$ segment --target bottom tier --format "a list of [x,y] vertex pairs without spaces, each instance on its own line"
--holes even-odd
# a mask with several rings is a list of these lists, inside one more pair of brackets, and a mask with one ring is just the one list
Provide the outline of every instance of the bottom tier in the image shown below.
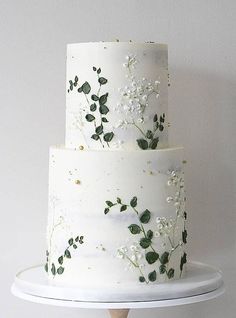
[[108,287],[122,288],[125,286],[139,288],[147,284],[151,286],[158,283],[180,278],[183,274],[186,257],[185,247],[187,236],[185,225],[186,221],[184,180],[183,171],[183,148],[172,148],[149,151],[79,151],[56,147],[51,147],[50,152],[48,240],[47,260],[45,268],[51,281],[58,284],[99,288]]

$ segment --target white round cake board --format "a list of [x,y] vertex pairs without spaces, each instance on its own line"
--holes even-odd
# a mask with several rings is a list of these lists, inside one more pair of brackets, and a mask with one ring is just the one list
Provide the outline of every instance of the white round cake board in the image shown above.
[[143,285],[139,290],[127,290],[119,291],[114,289],[81,289],[69,286],[61,286],[49,283],[42,265],[31,267],[18,273],[12,286],[12,293],[18,297],[30,301],[45,304],[68,307],[105,309],[134,308],[146,308],[163,307],[181,305],[203,301],[215,298],[224,293],[224,286],[221,272],[215,268],[208,265],[196,262],[187,263],[187,270],[185,275],[182,279],[172,281],[162,284],[151,285],[153,287]]

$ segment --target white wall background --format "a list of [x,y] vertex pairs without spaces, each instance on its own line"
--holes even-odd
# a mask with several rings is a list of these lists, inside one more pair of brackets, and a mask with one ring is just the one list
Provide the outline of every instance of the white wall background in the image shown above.
[[235,209],[236,195],[236,20],[236,2],[232,0],[122,0],[30,0],[0,0],[0,198],[1,205],[0,256],[0,316],[5,318],[28,317],[43,318],[108,317],[106,311],[69,309],[29,303],[13,297],[10,293],[10,288],[15,272],[30,265],[42,262],[44,257],[47,210],[48,149],[51,144],[64,143],[65,107],[65,66],[66,44],[72,42],[110,40],[117,38],[124,40],[144,41],[151,40],[169,44],[169,62],[172,82],[169,101],[169,115],[172,125],[170,132],[171,142],[184,145],[188,162],[186,173],[188,195],[190,256],[194,259],[216,265],[223,269],[227,286],[227,293],[216,300],[192,305],[154,310],[131,311],[130,317],[147,317],[206,318],[234,317],[236,306],[236,266],[236,213]]

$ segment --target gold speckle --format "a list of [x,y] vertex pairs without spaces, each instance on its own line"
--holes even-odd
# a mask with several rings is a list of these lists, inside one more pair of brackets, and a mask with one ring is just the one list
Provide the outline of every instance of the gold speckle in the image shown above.
[[185,164],[188,162],[185,160],[183,160],[182,163]]
[[153,171],[149,171],[149,175],[153,175],[154,174]]
[[76,181],[75,179],[75,184],[77,184],[77,185],[81,184],[81,181],[77,179]]
[[170,127],[172,125],[168,122],[167,126]]
[[79,150],[84,150],[84,146],[82,145],[80,145],[79,148]]

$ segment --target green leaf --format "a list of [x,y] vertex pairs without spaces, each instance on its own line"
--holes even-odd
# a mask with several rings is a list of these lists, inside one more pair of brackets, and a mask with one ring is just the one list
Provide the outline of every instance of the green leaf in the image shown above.
[[96,71],[97,69],[97,68],[93,66],[93,71]]
[[112,207],[114,204],[110,201],[107,200],[106,203],[109,207]]
[[164,123],[165,122],[165,118],[162,116],[160,116],[160,123]]
[[89,83],[86,81],[82,86],[82,90],[84,93],[85,94],[89,94],[90,90],[91,92],[91,87]]
[[70,238],[68,242],[70,246],[73,245],[73,241],[74,241],[72,237],[71,240]]
[[79,87],[77,91],[80,93],[83,91],[82,87]]
[[65,269],[61,266],[57,269],[57,273],[60,275],[63,274],[64,270]]
[[97,127],[96,127],[95,131],[97,135],[99,135],[103,133],[103,126],[101,125]]
[[149,210],[147,209],[141,214],[140,218],[139,218],[141,223],[146,224],[148,223],[151,217],[151,214]]
[[75,239],[75,242],[78,242],[79,241],[79,237],[78,235]]
[[150,241],[153,237],[153,231],[152,230],[148,230],[146,235],[148,239],[149,237]]
[[74,90],[73,89],[73,85],[74,84],[70,85],[70,91]]
[[49,252],[50,251],[46,250],[46,256],[49,256]]
[[97,107],[98,106],[94,103],[90,105],[90,111],[94,112],[95,110],[96,112]]
[[55,277],[56,274],[56,268],[54,263],[52,263],[51,272]]
[[153,118],[153,122],[157,122],[158,121],[158,117],[156,113]]
[[164,252],[160,257],[160,263],[164,265],[168,263],[169,259],[169,252]]
[[75,88],[78,84],[78,82],[74,82],[73,86],[74,85]]
[[78,82],[78,76],[75,76],[75,77],[74,81],[77,82]]
[[105,208],[104,211],[105,216],[110,210],[109,208]]
[[122,201],[121,200],[118,196],[117,199],[117,203],[120,204],[121,204]]
[[151,244],[151,240],[147,238],[141,238],[140,242],[140,246],[145,249],[149,247]]
[[102,105],[106,104],[108,95],[108,93],[107,93],[103,95],[99,98],[99,104]]
[[137,197],[133,197],[130,202],[131,207],[133,208],[137,206]]
[[149,251],[151,252],[146,253],[145,257],[148,263],[151,264],[155,263],[158,259],[159,258],[159,254],[153,251]]
[[48,263],[46,263],[44,267],[45,271],[48,272]]
[[63,256],[61,256],[58,258],[58,262],[61,266],[63,264],[63,260],[64,260]]
[[181,272],[182,272],[184,264],[188,263],[187,262],[187,255],[188,254],[184,253],[181,258],[180,264],[180,268]]
[[137,142],[139,147],[144,150],[148,149],[148,142],[144,139],[138,139]]
[[148,275],[148,279],[152,282],[156,281],[157,275],[155,269],[154,271],[149,273]]
[[101,68],[98,68],[97,73],[98,74],[102,73],[101,72]]
[[164,274],[166,271],[166,266],[162,264],[161,266],[160,264],[159,270],[160,274]]
[[139,280],[141,283],[145,282],[145,279],[142,275],[141,277],[140,275]]
[[106,142],[110,142],[113,138],[114,137],[114,133],[112,132],[108,133],[107,133],[103,136],[105,137],[103,137]]
[[187,233],[186,228],[182,233],[182,240],[185,245],[187,242]]
[[170,269],[169,270],[167,274],[168,278],[170,279],[174,277],[174,272],[176,271],[172,268]]
[[109,121],[104,117],[102,117],[102,122],[108,123],[107,122]]
[[127,205],[122,205],[120,209],[120,212],[122,212],[126,210],[127,210]]
[[109,111],[108,107],[105,105],[101,105],[99,108],[99,112],[104,115],[106,115]]
[[93,134],[91,137],[92,139],[97,140],[99,139],[99,136],[97,134]]
[[153,134],[151,130],[147,130],[146,136],[148,139],[152,139],[153,138]]
[[157,122],[155,124],[157,130],[159,127],[159,122]]
[[98,82],[102,85],[106,84],[107,83],[107,79],[103,77],[100,77],[98,80]]
[[164,126],[160,124],[159,126],[159,130],[162,131],[164,130]]
[[71,258],[71,254],[69,250],[67,248],[65,251],[65,254],[64,254],[66,258]]
[[187,217],[187,212],[185,210],[184,214],[184,218],[186,221]]
[[139,234],[141,231],[141,229],[138,225],[134,224],[130,224],[132,225],[128,226],[129,229],[132,234]]
[[95,117],[91,114],[87,114],[85,117],[88,122],[91,122],[95,120]]
[[75,244],[73,244],[73,248],[76,249],[77,249],[78,246]]
[[81,244],[85,243],[83,241],[84,237],[85,236],[80,236],[79,243]]
[[73,81],[71,80],[69,80],[70,87],[72,84],[73,86]]
[[150,141],[149,146],[149,148],[154,149],[156,149],[159,141],[159,140],[158,136],[157,138],[154,138],[154,139]]
[[92,100],[94,101],[98,101],[99,99],[99,97],[98,96],[93,94],[91,97]]

